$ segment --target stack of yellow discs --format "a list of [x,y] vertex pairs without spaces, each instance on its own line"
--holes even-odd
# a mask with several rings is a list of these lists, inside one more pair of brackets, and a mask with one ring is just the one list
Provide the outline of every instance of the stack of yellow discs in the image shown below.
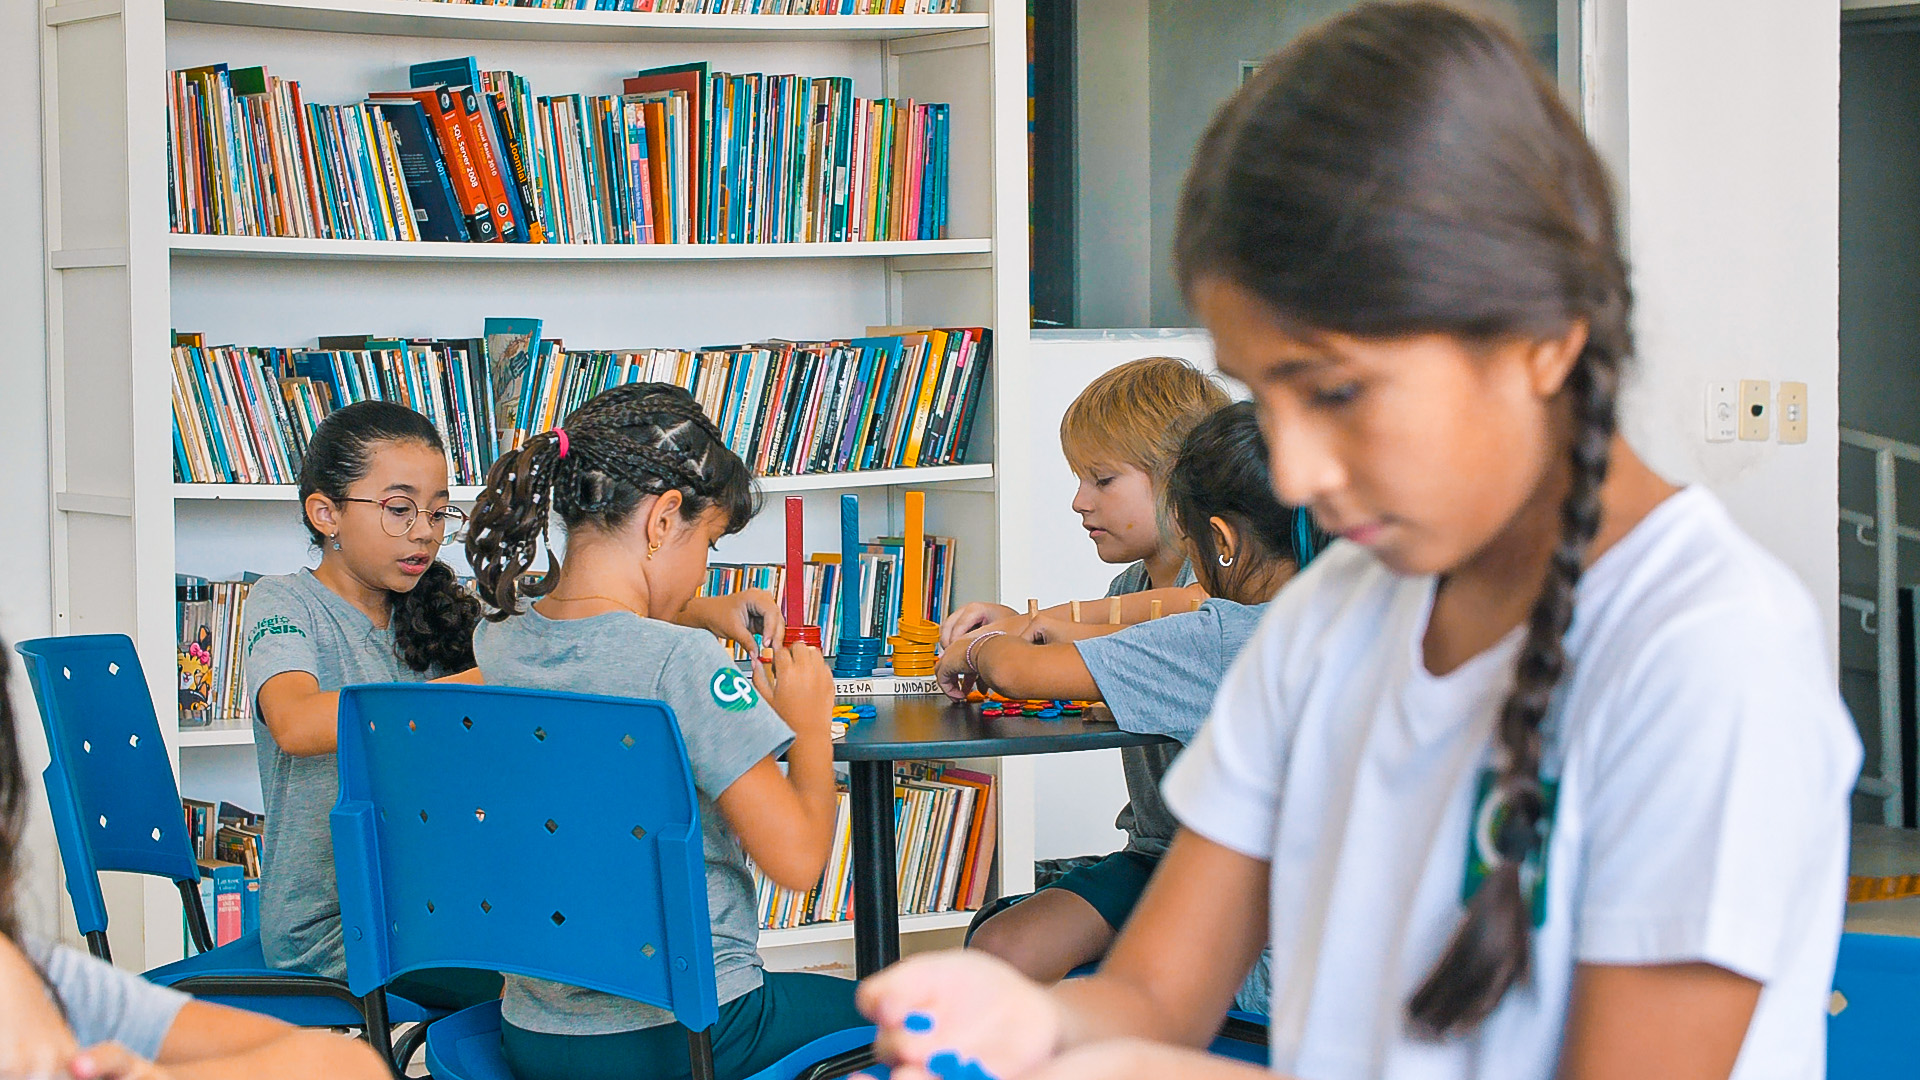
[[925,678],[933,676],[937,668],[936,647],[940,632],[939,624],[923,619],[901,619],[898,634],[890,639],[893,649],[892,665],[895,676],[906,678]]

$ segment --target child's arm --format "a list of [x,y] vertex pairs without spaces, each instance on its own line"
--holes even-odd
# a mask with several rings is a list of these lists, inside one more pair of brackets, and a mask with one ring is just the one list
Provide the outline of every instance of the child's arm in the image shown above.
[[[1266,940],[1269,865],[1182,829],[1098,974],[1044,990],[1001,962],[970,950],[927,954],[908,959],[863,983],[857,996],[861,1011],[881,1027],[876,1047],[881,1059],[910,1066],[901,1076],[919,1076],[930,1053],[951,1048],[998,1076],[1020,1076],[1060,1054],[1109,1040],[1135,1038],[1195,1047],[1205,1047]],[[1213,1075],[1197,1055],[1180,1059],[1181,1068],[1161,1068],[1160,1075]],[[932,1031],[913,1033],[904,1024],[910,1012],[932,1017]]]
[[787,752],[787,772],[783,775],[772,757],[761,759],[724,790],[716,800],[722,814],[757,867],[777,884],[800,891],[815,885],[830,855],[838,810],[832,763],[831,715],[833,700],[833,680],[818,650],[806,647],[772,649],[772,664],[754,663],[755,686],[773,709],[794,731],[794,739]]
[[[339,692],[322,692],[314,674],[303,671],[288,671],[275,676],[261,686],[257,702],[261,718],[283,752],[295,756],[311,756],[336,752]],[[446,683],[480,684],[484,682],[478,667],[431,681]]]
[[362,1041],[345,1038],[329,1031],[300,1029],[258,1014],[196,1001],[184,1006],[167,1033],[156,1061],[173,1080],[220,1080],[270,1076],[287,1080],[329,1080],[336,1077],[352,1080],[379,1080],[390,1075],[376,1053]]
[[937,675],[943,690],[953,697],[964,698],[976,679],[1007,697],[1019,699],[1094,699],[1100,692],[1076,647],[1071,642],[1035,644],[1012,634],[988,630],[966,637],[941,655]]
[[[1069,640],[1103,633],[1152,619],[1156,601],[1162,616],[1192,611],[1196,602],[1210,598],[1204,589],[1196,584],[1173,588],[1155,589],[1113,597],[1065,603],[1042,609],[1037,614],[1055,623],[1089,628],[1062,636]],[[1026,627],[1027,616],[1003,605],[970,604],[949,618],[942,626],[942,647],[948,647],[961,638],[982,628],[1017,634]],[[990,620],[969,622],[965,616],[974,608],[998,615]],[[1080,616],[1077,624],[1072,617],[1077,603]]]
[[55,1076],[78,1049],[73,1036],[35,966],[11,940],[0,935],[0,1077]]
[[1566,1038],[1557,1075],[1568,1080],[1636,1080],[1647,1076],[1676,1080],[1726,1080],[1735,1065],[1762,988],[1759,983],[1719,967],[1702,963],[1638,966],[1587,964],[1577,966],[1569,1009]]
[[288,671],[274,676],[261,685],[257,697],[257,707],[261,719],[282,751],[292,756],[311,756],[336,752],[337,745],[338,692],[321,692],[316,676],[306,671]]

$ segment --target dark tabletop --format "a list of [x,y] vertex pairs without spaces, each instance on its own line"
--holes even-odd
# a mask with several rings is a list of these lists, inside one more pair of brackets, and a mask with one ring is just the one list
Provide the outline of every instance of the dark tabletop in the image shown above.
[[942,695],[849,697],[837,701],[873,704],[878,716],[849,726],[845,739],[834,742],[835,760],[907,760],[931,757],[1001,757],[1149,745],[1171,741],[1164,736],[1130,733],[1117,728],[1104,708],[1098,707],[1081,716],[1042,720],[1032,716],[983,718],[977,705],[956,702]]

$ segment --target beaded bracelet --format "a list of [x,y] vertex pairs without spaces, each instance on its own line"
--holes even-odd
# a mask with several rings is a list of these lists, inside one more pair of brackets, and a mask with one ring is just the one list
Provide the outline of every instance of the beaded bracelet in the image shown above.
[[979,675],[974,659],[974,650],[983,641],[999,636],[1005,636],[1008,632],[995,630],[981,634],[969,642],[964,657],[969,674]]

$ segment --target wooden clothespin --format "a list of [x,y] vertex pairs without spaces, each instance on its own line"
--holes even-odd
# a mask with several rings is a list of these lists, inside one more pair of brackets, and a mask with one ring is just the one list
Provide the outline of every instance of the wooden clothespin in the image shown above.
[[1149,613],[1149,620],[1156,620],[1162,617],[1163,604],[1161,599],[1156,598],[1150,600]]
[[1200,610],[1204,602],[1204,600],[1196,598],[1190,601],[1190,611],[1195,612]]
[[1071,618],[1072,622],[1077,624],[1082,621],[1082,601],[1074,599],[1071,603]]
[[1113,625],[1119,625],[1121,621],[1121,599],[1116,596],[1110,600],[1108,617],[1107,622]]
[[1029,598],[1027,609],[1029,619],[1036,618],[1038,614],[1037,599]]

